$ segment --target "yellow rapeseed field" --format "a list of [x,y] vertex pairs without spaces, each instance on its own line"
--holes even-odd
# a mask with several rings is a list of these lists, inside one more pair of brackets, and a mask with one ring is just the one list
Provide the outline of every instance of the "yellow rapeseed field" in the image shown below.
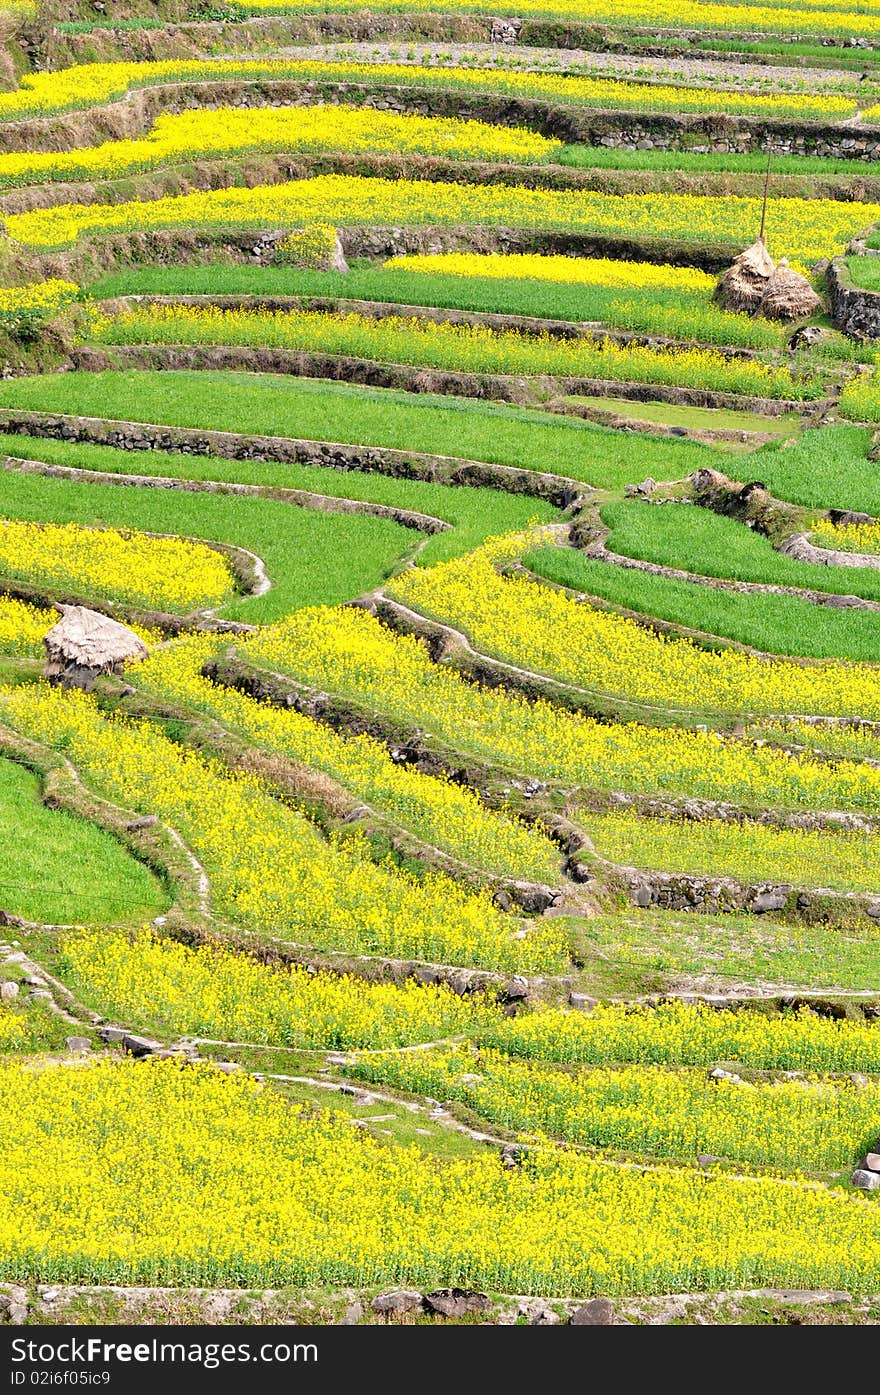
[[875,1021],[824,1017],[805,1007],[793,1012],[769,1015],[759,1010],[719,1008],[672,999],[654,1006],[617,1003],[599,1004],[588,1013],[551,1008],[482,1024],[478,1040],[511,1055],[539,1060],[589,1064],[621,1062],[711,1066],[724,1061],[735,1062],[755,1070],[804,1070],[809,1072],[880,1071],[880,1028]]
[[545,160],[560,149],[562,143],[520,128],[495,127],[484,122],[378,112],[371,108],[321,105],[313,107],[283,107],[252,110],[227,107],[159,115],[149,135],[141,139],[111,141],[96,147],[78,147],[68,151],[0,153],[0,188],[53,180],[107,179],[191,160],[236,156],[259,151],[328,150],[446,155],[456,158],[532,162]]
[[852,1166],[877,1136],[880,1084],[856,1087],[852,1083],[821,1080],[738,1082],[711,1079],[702,1068],[674,1069],[658,1065],[588,1067],[573,1073],[510,1059],[499,1052],[461,1048],[363,1055],[346,1072],[354,1076],[434,1098],[459,1100],[482,1117],[511,1130],[544,1132],[573,1143],[634,1154],[659,1156],[686,1161],[705,1153],[755,1165],[818,1173]]
[[518,922],[495,907],[488,893],[476,894],[441,874],[419,881],[390,865],[376,865],[362,839],[328,840],[300,812],[275,800],[254,776],[228,774],[215,762],[179,747],[152,724],[104,716],[92,696],[39,684],[0,691],[0,716],[9,725],[36,740],[64,750],[80,773],[109,797],[144,814],[156,814],[178,829],[207,868],[217,905],[233,920],[262,934],[329,948],[524,971],[559,970],[568,960],[564,932],[550,921],[518,936]]
[[384,263],[385,268],[417,272],[446,274],[456,276],[545,281],[631,290],[666,290],[712,294],[718,278],[696,268],[601,258],[580,258],[561,255],[449,253],[395,256]]
[[208,546],[178,538],[163,538],[126,530],[87,528],[74,524],[49,524],[0,519],[0,573],[42,585],[68,587],[81,594],[110,595],[126,603],[182,611],[219,603],[233,592],[233,576],[223,555]]
[[799,93],[716,92],[710,88],[636,82],[608,77],[587,77],[475,67],[428,67],[415,63],[367,63],[363,62],[283,59],[224,59],[222,67],[214,60],[166,60],[136,63],[116,62],[82,64],[57,71],[24,74],[18,91],[0,93],[0,121],[111,102],[131,90],[156,84],[281,80],[387,86],[396,85],[501,93],[601,108],[733,113],[811,119],[841,120],[854,112],[857,104],[849,97]]
[[593,336],[565,341],[546,333],[532,334],[495,330],[489,327],[392,316],[377,319],[355,313],[339,314],[302,310],[267,311],[180,305],[150,305],[95,319],[90,336],[102,344],[230,344],[343,354],[387,362],[416,364],[472,373],[537,374],[694,386],[770,398],[806,399],[820,395],[823,390],[819,376],[794,375],[789,368],[749,358],[730,358],[711,348],[657,349]]
[[804,665],[781,659],[764,659],[732,650],[709,651],[686,639],[664,636],[625,617],[597,609],[528,578],[499,574],[497,567],[516,555],[522,544],[515,538],[493,540],[465,557],[424,569],[413,569],[388,583],[388,592],[413,608],[464,630],[477,648],[504,660],[591,690],[618,694],[645,703],[706,711],[880,716],[880,668],[858,663],[820,663]]
[[359,1047],[391,1047],[467,1033],[484,1021],[501,1020],[501,1012],[484,1000],[456,995],[449,988],[406,982],[401,986],[328,973],[315,973],[297,966],[267,965],[215,942],[195,949],[157,935],[148,928],[131,937],[118,932],[68,934],[63,938],[61,969],[78,990],[113,1014],[157,1024],[172,1033],[307,1048],[348,1049]]
[[217,639],[186,639],[156,651],[132,676],[139,686],[171,701],[182,701],[205,712],[257,744],[325,772],[374,808],[431,845],[440,848],[469,866],[520,880],[559,881],[560,852],[540,832],[505,814],[488,809],[469,787],[394,761],[383,743],[364,733],[347,738],[324,723],[296,711],[271,707],[239,692],[213,684],[199,675],[201,666],[218,647]]
[[325,1113],[306,1115],[248,1076],[226,1076],[211,1067],[162,1062],[102,1062],[76,1069],[0,1066],[0,1189],[6,1201],[0,1221],[0,1243],[9,1280],[240,1286],[405,1284],[429,1290],[443,1284],[517,1293],[567,1294],[662,1292],[774,1286],[876,1291],[880,1283],[880,1210],[872,1201],[804,1182],[708,1175],[692,1168],[631,1169],[544,1147],[526,1156],[520,1168],[504,1169],[497,1153],[443,1164],[413,1148],[387,1147]]
[[36,656],[43,653],[41,639],[58,618],[57,614],[9,597],[0,597],[0,653],[24,656]]
[[[279,669],[316,688],[350,697],[359,705],[376,708],[458,750],[477,754],[506,770],[576,787],[679,793],[764,806],[880,810],[880,770],[854,759],[832,765],[814,757],[726,739],[714,732],[648,727],[634,723],[599,722],[567,712],[554,705],[468,684],[447,667],[431,663],[425,648],[414,638],[396,636],[361,609],[305,608],[247,640],[241,647],[256,662]],[[856,666],[836,665],[796,670],[809,676],[827,674],[826,699],[829,705],[851,709],[866,700],[869,692]],[[691,670],[687,703],[698,701],[702,693]],[[628,675],[633,680],[644,657],[640,652]],[[669,672],[675,656],[670,653],[666,668]]]
[[[7,230],[13,241],[43,249],[65,247],[92,233],[146,231],[156,228],[298,227],[316,221],[344,225],[508,225],[634,238],[718,242],[741,249],[762,220],[760,198],[654,193],[613,195],[584,191],[529,189],[499,185],[468,185],[437,181],[388,180],[346,175],[326,175],[278,185],[223,189],[116,204],[67,204],[7,216]],[[766,225],[772,253],[807,262],[840,252],[853,236],[880,219],[880,204],[825,199],[770,198]]]
[[816,542],[826,548],[853,552],[880,553],[880,523],[835,524],[829,519],[819,519],[812,527],[812,532]]

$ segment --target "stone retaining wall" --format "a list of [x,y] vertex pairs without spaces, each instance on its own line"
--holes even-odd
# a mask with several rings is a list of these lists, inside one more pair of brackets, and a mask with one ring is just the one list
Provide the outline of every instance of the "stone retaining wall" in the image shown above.
[[0,150],[53,150],[62,140],[65,146],[93,145],[102,141],[146,135],[160,113],[219,106],[309,105],[324,101],[366,106],[394,113],[472,119],[508,126],[525,126],[562,141],[624,149],[737,153],[770,152],[779,155],[811,155],[869,161],[880,160],[880,126],[855,127],[843,124],[710,113],[638,112],[606,110],[507,94],[414,86],[327,80],[276,79],[170,83],[132,91],[118,101],[101,106],[42,118],[25,118],[0,124]]
[[856,286],[844,258],[835,258],[828,269],[827,278],[833,323],[844,332],[858,339],[880,339],[880,292],[867,290]]
[[156,450],[229,459],[317,465],[332,469],[372,472],[403,479],[419,479],[441,484],[496,488],[543,499],[560,508],[569,508],[582,493],[573,480],[557,475],[441,455],[433,455],[389,448],[246,434],[67,415],[0,409],[0,427],[6,433],[48,439],[91,442],[133,452]]

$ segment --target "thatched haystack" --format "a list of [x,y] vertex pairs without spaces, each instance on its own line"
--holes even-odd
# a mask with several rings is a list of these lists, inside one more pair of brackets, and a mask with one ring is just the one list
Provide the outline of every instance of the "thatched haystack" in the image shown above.
[[815,313],[822,302],[806,279],[789,267],[787,259],[781,258],[766,284],[766,288],[758,309],[758,313],[769,318],[784,320],[796,320]]
[[98,675],[119,669],[125,661],[146,659],[148,652],[142,640],[128,627],[102,614],[81,606],[61,605],[57,606],[63,617],[43,636],[46,655],[44,675],[49,680],[80,687],[91,687]]
[[730,268],[720,277],[715,294],[715,299],[726,310],[743,313],[755,313],[764,298],[769,282],[774,272],[774,265],[763,238],[759,237],[756,242],[735,258]]

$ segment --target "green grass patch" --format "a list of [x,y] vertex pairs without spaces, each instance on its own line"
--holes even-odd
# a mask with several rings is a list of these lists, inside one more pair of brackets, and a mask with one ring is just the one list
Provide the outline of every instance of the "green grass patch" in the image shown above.
[[132,452],[106,446],[4,434],[0,431],[0,453],[7,451],[10,456],[114,474],[135,473],[184,479],[242,483],[278,488],[306,490],[338,498],[362,500],[412,510],[446,520],[453,529],[430,536],[417,558],[419,564],[431,563],[464,553],[479,545],[487,536],[523,528],[530,520],[551,521],[557,512],[542,501],[489,488],[456,487],[387,477],[358,470],[342,471],[326,467],[272,462],[240,461],[159,451]]
[[167,908],[168,899],[159,883],[143,865],[130,856],[112,836],[87,821],[65,811],[51,810],[41,802],[39,781],[35,775],[15,762],[0,758],[0,844],[5,850],[4,869],[0,877],[0,905],[11,913],[44,923],[141,923]]
[[867,568],[845,568],[802,563],[777,551],[767,538],[737,522],[696,506],[667,504],[660,506],[626,502],[603,506],[600,514],[611,529],[607,546],[616,553],[707,576],[748,582],[778,584],[880,600],[880,572]]
[[324,296],[575,321],[600,321],[614,327],[723,344],[764,348],[783,346],[789,332],[785,326],[767,320],[725,313],[714,305],[707,294],[687,294],[674,290],[640,290],[495,277],[478,277],[378,268],[354,270],[347,273],[300,271],[293,268],[245,266],[143,267],[109,276],[92,287],[97,298],[136,294],[265,295]]
[[840,424],[818,430],[806,431],[795,444],[782,448],[772,445],[765,446],[751,459],[750,466],[756,479],[763,483],[776,497],[809,507],[850,509],[880,515],[880,469],[867,458],[871,443],[871,431],[855,426]]
[[710,635],[732,640],[762,652],[785,656],[876,662],[880,651],[880,613],[860,610],[826,610],[810,602],[793,597],[770,594],[746,594],[715,589],[696,583],[659,576],[588,558],[582,553],[571,548],[543,547],[526,554],[523,562],[539,576],[630,610]]
[[[860,256],[850,256],[845,259],[847,268],[854,284],[858,287],[868,290],[880,291],[880,257]],[[876,245],[873,240],[879,234],[874,234],[868,245]]]
[[0,514],[10,518],[59,523],[72,522],[87,526],[131,527],[148,531],[182,535],[244,547],[262,559],[273,587],[262,597],[240,597],[219,608],[224,615],[267,623],[302,605],[332,604],[349,599],[379,584],[413,545],[417,535],[395,523],[379,518],[327,514],[265,499],[206,494],[190,494],[108,485],[73,482],[0,471]]
[[858,925],[782,924],[764,917],[667,911],[653,907],[642,910],[635,907],[586,919],[567,920],[573,946],[583,964],[576,987],[597,996],[627,996],[692,986],[775,985],[808,990],[880,991],[880,929],[864,921]]
[[725,430],[769,433],[786,437],[796,435],[802,427],[801,419],[793,414],[787,414],[777,417],[768,417],[753,413],[724,409],[683,406],[660,402],[646,402],[610,397],[573,396],[564,401],[615,412],[632,420],[684,427],[691,430]]
[[[677,171],[684,173],[720,172],[765,174],[767,161],[766,154],[761,152],[745,154],[686,151],[682,150],[638,150],[580,145],[569,145],[555,158],[558,163],[574,168],[635,170],[654,172]],[[872,173],[873,165],[863,160],[812,156],[775,156],[772,161],[771,178],[772,193],[772,175],[850,175],[863,177]]]
[[699,468],[718,465],[718,452],[694,442],[633,438],[605,428],[541,412],[426,393],[419,395],[274,375],[203,371],[167,372],[108,372],[98,374],[72,373],[0,381],[0,406],[230,431],[390,447],[558,473],[600,488],[614,489],[650,474],[660,480],[677,479]]
[[[65,1050],[65,1036],[80,1032],[76,1028],[38,1001],[28,1002],[19,998],[9,1002],[0,1002],[0,1055],[23,1055],[41,1052]],[[0,977],[13,977],[8,972]]]

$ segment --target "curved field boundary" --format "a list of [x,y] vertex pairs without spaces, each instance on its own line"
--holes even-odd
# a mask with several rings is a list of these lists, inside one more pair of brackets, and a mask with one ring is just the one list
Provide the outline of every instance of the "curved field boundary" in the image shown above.
[[880,555],[873,553],[861,553],[835,549],[822,548],[813,544],[805,534],[792,534],[784,541],[778,550],[795,559],[817,565],[880,570]]
[[[705,343],[696,337],[675,338],[638,330],[630,331],[607,326],[604,321],[585,321],[543,318],[512,313],[461,310],[452,308],[305,294],[265,296],[250,293],[225,295],[137,293],[100,302],[103,309],[112,314],[143,306],[177,306],[274,313],[301,310],[330,314],[355,314],[370,319],[405,318],[435,323],[484,327],[497,331],[514,331],[522,335],[567,340],[594,339],[598,336],[616,343],[666,348],[698,347]],[[728,359],[761,359],[761,352],[749,348],[711,343],[712,350]]]
[[[371,502],[324,495],[310,491],[232,482],[201,480],[131,473],[119,474],[12,457],[0,461],[0,468],[22,473],[94,483],[172,490],[194,493],[232,494],[273,499],[296,506],[326,512],[369,515],[384,518],[428,535],[450,530],[453,525],[441,518],[409,510]],[[204,544],[226,553],[246,550],[209,542]],[[249,594],[258,595],[268,589],[268,584],[261,589],[255,578],[251,578],[256,584],[251,585]]]
[[[68,145],[95,145],[124,133],[127,138],[145,134],[157,115],[198,106],[249,105],[290,105],[306,101],[334,99],[371,106],[393,100],[396,111],[421,110],[421,114],[449,116],[469,115],[498,124],[527,126],[568,143],[596,145],[607,135],[625,136],[637,128],[673,150],[698,138],[727,146],[733,138],[758,151],[774,139],[782,143],[804,139],[805,131],[814,145],[829,145],[851,137],[852,123],[758,115],[642,110],[595,106],[499,91],[475,83],[473,88],[443,84],[444,69],[436,68],[436,82],[408,85],[396,76],[393,80],[336,77],[331,74],[314,76],[224,78],[218,61],[218,77],[172,80],[131,89],[116,100],[85,108],[62,110],[50,115],[0,119],[0,148],[7,150],[51,150],[63,142]],[[864,125],[867,162],[880,157],[880,130]]]
[[[614,863],[597,852],[575,809],[573,824],[567,820],[557,829],[557,837],[565,842],[567,854],[565,870],[577,882],[595,882],[594,889],[604,893],[616,887],[626,890],[635,905],[721,913],[782,911],[797,916],[809,911],[839,919],[847,910],[880,921],[880,893],[835,892],[827,889],[766,882],[746,883],[727,877],[716,878],[699,874],[656,871]],[[325,700],[299,683],[272,672],[222,660],[208,665],[206,671],[212,680],[284,706],[305,706],[324,719],[332,701],[333,726],[341,725],[345,711],[345,700]],[[557,902],[549,907],[549,915],[577,914],[577,905]],[[435,767],[440,762],[432,752],[428,758]],[[578,806],[586,810],[591,806],[586,798]],[[840,827],[829,817],[827,828]],[[648,813],[651,801],[645,800],[644,809]],[[608,803],[615,796],[600,796]]]
[[[404,153],[305,152],[293,149],[289,152],[252,152],[234,159],[239,178],[249,184],[269,184],[326,174],[363,174],[377,177],[464,183],[497,184],[541,190],[570,190],[618,195],[649,192],[718,197],[734,195],[761,198],[764,177],[751,173],[728,171],[684,172],[583,167],[574,165],[500,163]],[[229,169],[229,158],[201,157],[195,150],[188,159],[177,158],[153,170],[96,179],[90,182],[53,180],[0,191],[0,211],[11,214],[68,203],[123,202],[131,198],[150,198],[159,188],[163,195],[215,188]],[[796,197],[880,203],[880,179],[869,172],[875,166],[866,164],[866,173],[813,175],[774,173],[772,186],[774,198]]]
[[0,408],[0,426],[4,432],[32,437],[94,443],[136,452],[147,448],[236,460],[315,465],[342,471],[360,471],[454,486],[487,487],[542,499],[563,510],[575,506],[591,493],[589,486],[565,476],[437,454],[431,455],[388,447],[362,446],[292,437],[276,437],[63,414]]
[[[729,243],[638,237],[601,233],[572,232],[507,225],[351,225],[338,229],[346,258],[385,260],[397,255],[447,252],[547,253],[583,257],[613,257],[617,259],[698,268],[717,275],[746,243]],[[216,227],[192,225],[126,232],[98,232],[84,236],[66,250],[42,253],[16,245],[16,260],[27,280],[46,279],[57,275],[86,285],[116,269],[128,270],[133,262],[172,261],[177,265],[204,264],[206,257],[230,263],[264,264],[274,256],[275,246],[289,229],[232,226]]]
[[[544,883],[493,872],[421,838],[379,805],[368,804],[339,779],[267,745],[257,744],[196,707],[173,708],[147,690],[134,689],[138,678],[136,671],[129,675],[135,695],[124,699],[123,710],[139,717],[160,721],[172,712],[180,728],[183,743],[201,755],[207,752],[229,769],[256,775],[283,801],[291,801],[301,809],[304,803],[314,812],[309,815],[317,824],[355,824],[365,836],[374,832],[389,838],[394,852],[416,858],[457,881],[492,890],[496,903],[503,909],[529,917],[542,915],[548,908],[571,898],[574,888],[563,881]],[[451,766],[443,766],[443,773],[454,774]],[[559,865],[563,869],[563,851],[560,846]],[[211,663],[205,672],[215,673]]]
[[303,350],[273,349],[226,345],[144,345],[73,348],[70,357],[73,368],[84,371],[117,368],[181,370],[225,370],[290,375],[422,393],[426,392],[543,407],[548,396],[605,396],[612,390],[615,396],[637,401],[658,401],[698,407],[723,408],[772,415],[798,414],[804,416],[831,408],[832,399],[813,399],[801,402],[782,398],[770,399],[709,389],[598,378],[478,373]]
[[134,856],[162,880],[172,896],[171,910],[185,917],[187,921],[203,919],[210,914],[210,884],[202,866],[174,828],[156,819],[145,818],[95,794],[83,783],[73,765],[64,757],[0,723],[0,754],[30,768],[42,781],[42,801],[47,807],[64,809],[95,824],[113,836]]
[[[770,594],[790,596],[818,605],[839,606],[841,598],[839,593],[771,583],[748,582],[725,578],[711,577],[617,553],[608,548],[605,541],[611,530],[606,528],[605,539],[599,539],[580,549],[587,557],[626,569],[630,569],[704,586],[721,591],[731,591],[743,594]],[[536,584],[549,585],[575,597],[580,593],[552,582],[520,563],[514,568]],[[880,602],[854,596],[845,598],[848,608],[879,611]],[[815,560],[797,554],[799,560],[808,561]],[[779,550],[795,557],[784,546]],[[875,558],[875,566],[880,568],[880,559]]]

